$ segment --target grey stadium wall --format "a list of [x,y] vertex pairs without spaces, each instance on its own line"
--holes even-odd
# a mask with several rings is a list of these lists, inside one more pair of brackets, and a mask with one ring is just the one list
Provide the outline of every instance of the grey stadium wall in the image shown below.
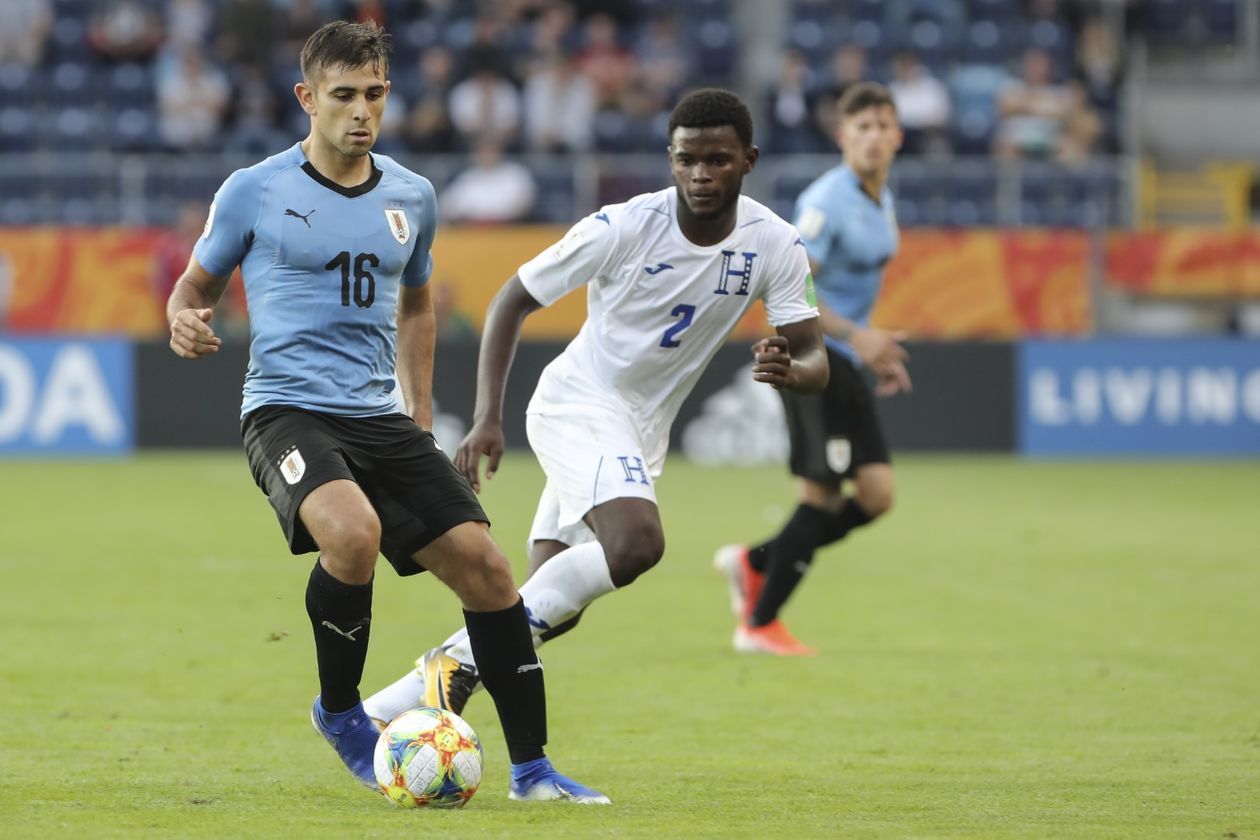
[[[909,343],[914,393],[878,401],[893,451],[1014,451],[1016,446],[1015,347],[1008,343]],[[176,358],[165,343],[145,343],[136,347],[136,444],[148,448],[240,447],[238,409],[248,350],[244,344],[227,344],[215,356],[192,363]],[[720,350],[684,405],[675,424],[672,445],[698,460],[715,463],[780,460],[786,444],[774,391],[751,381],[745,369],[752,363],[748,346],[731,343]],[[447,445],[468,427],[474,406],[477,345],[445,342],[438,346],[434,394],[438,409],[438,439]],[[524,410],[541,370],[564,348],[562,343],[522,343],[514,364],[505,406],[505,435],[510,448],[525,448]]]

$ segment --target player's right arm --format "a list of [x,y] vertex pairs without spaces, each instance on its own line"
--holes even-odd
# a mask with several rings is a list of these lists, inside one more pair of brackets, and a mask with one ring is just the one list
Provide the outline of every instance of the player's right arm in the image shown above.
[[195,359],[216,352],[221,344],[210,325],[214,307],[221,297],[232,273],[244,258],[253,240],[253,233],[260,207],[260,191],[255,174],[248,170],[239,170],[227,179],[217,193],[208,213],[205,228],[195,246],[187,268],[176,283],[167,304],[167,315],[171,333],[170,346],[175,353],[184,358]]
[[526,316],[542,306],[525,288],[518,275],[514,275],[497,293],[488,309],[480,349],[473,426],[458,448],[454,460],[456,466],[466,477],[475,491],[480,492],[480,460],[483,455],[488,457],[486,476],[489,480],[497,470],[504,448],[504,437],[502,429],[503,403],[508,375],[519,341],[522,324]]
[[222,296],[230,277],[215,276],[201,266],[195,255],[190,257],[189,265],[176,283],[168,300],[166,310],[171,334],[170,343],[171,349],[182,358],[195,359],[216,352],[222,343],[210,326],[214,307]]
[[[910,389],[910,381],[905,366],[909,355],[900,343],[906,338],[904,333],[887,331],[874,327],[865,327],[833,311],[819,299],[817,306],[822,332],[829,337],[848,343],[865,365],[875,372],[880,381],[878,391],[882,396]],[[834,252],[843,246],[828,216],[836,212],[821,198],[808,191],[798,200],[795,223],[808,257],[811,272],[814,277],[821,277],[821,269]]]
[[576,223],[561,240],[522,266],[517,274],[500,289],[488,309],[480,349],[477,390],[473,427],[461,443],[453,462],[476,491],[480,490],[480,463],[482,456],[488,457],[486,477],[491,478],[497,470],[504,448],[502,425],[504,396],[508,376],[518,343],[524,319],[532,312],[549,305],[600,275],[616,247],[618,233],[613,224],[613,211],[605,209]]

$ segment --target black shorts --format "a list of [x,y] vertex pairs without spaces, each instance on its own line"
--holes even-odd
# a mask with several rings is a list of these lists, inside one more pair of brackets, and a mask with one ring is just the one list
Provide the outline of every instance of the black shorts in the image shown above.
[[781,390],[786,413],[791,445],[790,465],[793,475],[826,484],[835,484],[854,475],[858,467],[869,464],[890,463],[890,452],[874,405],[874,395],[863,373],[845,356],[828,347],[830,378],[826,388],[821,394],[803,395]]
[[381,551],[401,576],[425,571],[412,559],[414,554],[450,529],[466,521],[489,522],[470,485],[438,447],[432,435],[401,413],[365,418],[343,417],[286,406],[264,406],[249,413],[242,422],[242,435],[253,478],[272,504],[293,554],[319,550],[297,513],[303,500],[315,488],[334,479],[350,479],[361,487],[381,521]]

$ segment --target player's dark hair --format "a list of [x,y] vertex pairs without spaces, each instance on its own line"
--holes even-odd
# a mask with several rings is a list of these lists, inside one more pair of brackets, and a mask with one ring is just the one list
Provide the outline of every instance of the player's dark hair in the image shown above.
[[872,107],[891,107],[896,114],[896,107],[890,91],[884,85],[873,82],[858,82],[847,87],[838,102],[838,110],[842,117],[851,116]]
[[329,70],[348,70],[368,65],[383,75],[387,75],[392,42],[390,37],[376,22],[354,23],[346,21],[335,21],[324,25],[309,37],[300,53],[300,67],[304,79],[313,82]]
[[715,88],[706,88],[691,92],[680,100],[672,111],[668,126],[668,133],[671,140],[676,128],[703,128],[731,125],[745,148],[751,147],[753,142],[753,127],[751,115],[747,107],[733,92]]

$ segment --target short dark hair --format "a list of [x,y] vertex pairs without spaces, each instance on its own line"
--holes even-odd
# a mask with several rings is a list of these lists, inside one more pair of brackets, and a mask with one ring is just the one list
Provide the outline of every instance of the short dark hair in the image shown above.
[[668,126],[670,140],[678,127],[697,128],[732,126],[745,148],[751,147],[753,140],[753,126],[750,112],[743,102],[732,92],[715,88],[706,88],[691,92],[680,100],[672,111]]
[[390,37],[376,22],[354,23],[346,21],[335,21],[324,25],[309,37],[300,53],[300,67],[304,79],[312,82],[329,70],[340,69],[348,70],[368,65],[383,75],[387,75],[392,42]]
[[838,110],[842,118],[853,115],[872,107],[891,107],[896,114],[896,107],[890,91],[884,85],[873,82],[860,82],[850,85],[845,89],[838,102]]

